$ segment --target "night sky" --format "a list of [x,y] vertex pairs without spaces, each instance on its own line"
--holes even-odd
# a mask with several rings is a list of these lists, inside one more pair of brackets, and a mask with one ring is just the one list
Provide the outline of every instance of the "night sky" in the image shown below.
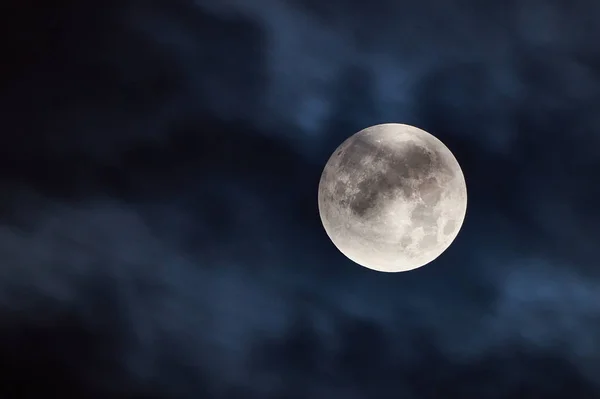
[[[600,2],[592,0],[201,0],[65,0],[53,2],[6,0],[0,8],[0,335],[0,398],[163,399],[600,399],[600,153]],[[346,259],[328,239],[317,213],[317,186],[326,160],[341,142],[366,126],[390,122],[412,124],[433,133],[453,151],[465,174],[469,193],[467,217],[457,240],[438,260],[418,270],[395,274],[372,272]]]

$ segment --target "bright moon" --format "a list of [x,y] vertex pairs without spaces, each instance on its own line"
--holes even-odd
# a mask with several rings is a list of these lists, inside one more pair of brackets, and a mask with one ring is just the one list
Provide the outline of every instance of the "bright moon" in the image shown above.
[[397,272],[413,270],[429,263],[442,254],[456,238],[465,218],[467,205],[467,193],[465,179],[457,160],[446,146],[434,136],[418,128],[402,124],[381,124],[364,129],[349,138],[339,146],[327,162],[321,177],[318,194],[319,213],[326,232],[336,247],[347,257],[361,266],[381,272]]

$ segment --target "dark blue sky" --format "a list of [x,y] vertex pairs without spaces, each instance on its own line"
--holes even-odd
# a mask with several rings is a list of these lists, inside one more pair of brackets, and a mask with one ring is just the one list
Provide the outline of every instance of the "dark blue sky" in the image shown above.
[[[3,71],[0,90],[0,397],[243,399],[411,399],[600,398],[600,273],[597,269],[599,252],[600,94],[600,3],[589,0],[553,1],[448,1],[184,0],[59,1],[53,8],[38,1],[9,1],[0,15]],[[366,126],[387,122],[410,123],[431,132],[448,145],[461,163],[470,192],[467,219],[456,242],[435,262],[411,273],[376,274],[350,262],[333,247],[319,221],[316,198],[320,173],[329,155],[343,140]]]

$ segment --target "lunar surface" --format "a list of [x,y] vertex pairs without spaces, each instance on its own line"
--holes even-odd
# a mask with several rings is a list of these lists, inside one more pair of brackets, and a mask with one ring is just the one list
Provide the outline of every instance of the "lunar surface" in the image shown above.
[[461,169],[455,157],[443,143],[431,134],[412,126],[400,124],[382,124],[367,128],[353,135],[339,146],[327,162],[321,177],[318,194],[319,213],[326,232],[334,244],[345,256],[362,266],[382,272],[396,272],[412,270],[428,264],[442,254],[456,238],[465,218],[467,203],[466,183]]

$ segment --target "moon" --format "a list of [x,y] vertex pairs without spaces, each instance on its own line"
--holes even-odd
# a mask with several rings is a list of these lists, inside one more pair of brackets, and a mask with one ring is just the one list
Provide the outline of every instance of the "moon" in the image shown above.
[[428,264],[437,258],[450,246],[457,236],[465,218],[467,206],[467,192],[465,178],[458,162],[449,149],[438,139],[424,130],[405,124],[388,123],[373,126],[360,131],[343,142],[330,157],[321,175],[318,192],[318,208],[325,231],[336,247],[349,259],[364,267],[381,272],[399,272],[412,270]]

